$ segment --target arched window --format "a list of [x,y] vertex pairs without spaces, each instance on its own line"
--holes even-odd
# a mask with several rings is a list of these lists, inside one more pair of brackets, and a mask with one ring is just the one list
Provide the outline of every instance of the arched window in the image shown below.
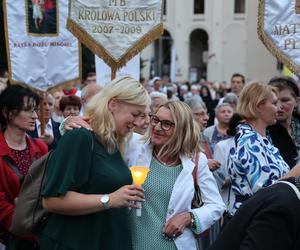
[[245,0],[235,0],[234,5],[234,13],[239,14],[245,13]]
[[194,14],[204,14],[205,8],[205,0],[194,0]]

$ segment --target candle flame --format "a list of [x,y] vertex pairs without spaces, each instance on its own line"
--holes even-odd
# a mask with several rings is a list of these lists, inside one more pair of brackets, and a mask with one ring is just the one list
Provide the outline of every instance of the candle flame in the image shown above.
[[143,185],[147,177],[148,171],[149,173],[149,168],[144,166],[131,166],[130,169],[134,183],[138,185]]

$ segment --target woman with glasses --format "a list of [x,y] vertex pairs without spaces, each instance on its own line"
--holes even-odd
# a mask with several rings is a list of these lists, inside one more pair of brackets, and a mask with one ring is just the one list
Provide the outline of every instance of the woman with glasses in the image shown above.
[[141,217],[137,217],[134,210],[131,214],[132,243],[135,250],[146,249],[187,249],[192,250],[197,249],[194,233],[198,234],[206,230],[221,217],[225,208],[219,193],[217,186],[213,177],[207,166],[207,159],[202,152],[199,156],[197,180],[201,194],[203,205],[199,208],[193,209],[191,205],[194,193],[194,182],[192,173],[195,167],[195,163],[193,159],[200,149],[199,144],[200,134],[200,130],[198,126],[194,121],[192,112],[188,105],[179,101],[171,101],[160,106],[156,113],[151,115],[150,127],[145,136],[131,140],[126,151],[125,157],[129,166],[138,164],[142,164],[150,167],[150,171],[144,185],[145,195],[145,201],[142,205]]
[[19,192],[22,178],[26,175],[31,164],[35,160],[47,153],[47,146],[39,139],[34,139],[26,135],[26,131],[33,131],[35,128],[35,122],[37,118],[37,114],[39,102],[39,97],[30,90],[18,85],[13,85],[7,87],[0,95],[0,123],[1,125],[0,140],[0,223],[2,239],[7,246],[7,249],[20,249],[27,250],[36,249],[34,238],[22,239],[8,233],[11,223],[14,210],[14,201]]

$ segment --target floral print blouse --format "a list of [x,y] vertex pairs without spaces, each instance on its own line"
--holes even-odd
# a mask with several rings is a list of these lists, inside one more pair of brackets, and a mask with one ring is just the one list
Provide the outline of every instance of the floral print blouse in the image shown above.
[[[235,146],[231,147],[229,158],[229,172],[232,182],[232,190],[236,197],[247,197],[252,196],[255,192],[264,187],[266,187],[274,183],[289,171],[290,169],[288,165],[281,156],[277,148],[273,146],[270,138],[261,136],[254,128],[247,124],[241,124],[235,139]],[[242,202],[235,201],[233,214],[238,209]]]

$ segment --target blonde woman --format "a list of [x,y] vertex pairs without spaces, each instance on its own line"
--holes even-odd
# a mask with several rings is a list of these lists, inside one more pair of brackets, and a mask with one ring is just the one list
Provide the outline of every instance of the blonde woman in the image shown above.
[[172,249],[193,250],[197,249],[196,241],[193,232],[200,233],[206,230],[222,216],[225,206],[220,195],[215,181],[207,165],[207,159],[203,153],[200,154],[198,166],[198,183],[202,196],[203,206],[196,209],[191,209],[191,204],[194,192],[194,183],[192,173],[195,166],[193,158],[199,150],[199,144],[200,130],[193,118],[192,112],[188,105],[179,101],[171,101],[160,106],[155,114],[151,115],[150,128],[143,139],[135,137],[130,143],[126,152],[126,159],[129,166],[134,165],[138,162],[142,163],[151,168],[144,186],[145,192],[145,201],[142,206],[142,217],[136,217],[133,211],[131,215],[131,222],[133,249],[138,250],[145,249],[170,250]]
[[86,108],[86,112],[93,132],[83,129],[74,129],[66,134],[61,140],[53,155],[49,164],[49,170],[43,192],[43,202],[44,208],[52,213],[45,227],[41,233],[39,241],[41,246],[41,250],[49,249],[100,250],[131,249],[131,238],[128,221],[128,207],[136,207],[131,201],[144,201],[143,188],[131,184],[132,180],[130,172],[122,159],[121,154],[126,137],[130,134],[139,116],[145,112],[145,108],[150,104],[150,99],[144,87],[137,81],[129,77],[122,77],[114,80],[91,99]]
[[237,113],[244,119],[244,123],[238,126],[238,132],[235,138],[235,145],[230,150],[229,174],[232,181],[232,189],[235,195],[235,200],[233,214],[239,207],[245,201],[261,188],[266,187],[276,182],[286,174],[290,169],[288,165],[283,159],[278,150],[272,143],[266,132],[267,126],[276,124],[276,117],[278,109],[277,104],[277,90],[273,87],[259,82],[255,82],[245,86],[241,92],[237,108]]

